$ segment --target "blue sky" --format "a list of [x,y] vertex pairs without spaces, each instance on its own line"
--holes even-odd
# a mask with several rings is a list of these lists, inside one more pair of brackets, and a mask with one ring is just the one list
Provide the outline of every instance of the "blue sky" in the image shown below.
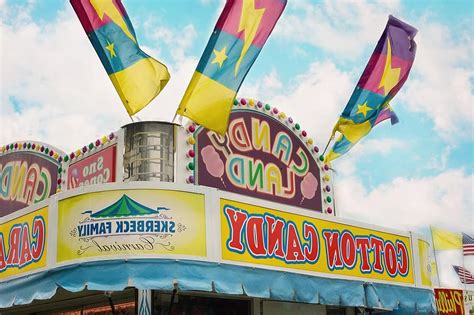
[[[472,1],[321,1],[289,0],[285,11],[239,92],[239,96],[256,98],[276,106],[300,122],[320,147],[324,147],[334,124],[350,96],[386,23],[388,15],[392,14],[418,28],[418,51],[410,78],[392,102],[392,106],[401,120],[395,127],[387,123],[380,124],[346,156],[334,161],[337,210],[341,216],[388,227],[419,232],[429,237],[429,224],[455,231],[474,234],[473,185],[474,145],[473,113],[474,73],[473,61],[474,7]],[[62,0],[38,1],[0,0],[0,100],[0,144],[27,139],[46,142],[70,152],[130,121],[69,3]],[[169,66],[172,79],[160,96],[137,116],[144,120],[172,118],[223,6],[223,0],[123,0],[143,49]],[[441,280],[449,286],[460,286],[452,272],[446,271]],[[460,259],[458,253],[445,253],[447,262]]]

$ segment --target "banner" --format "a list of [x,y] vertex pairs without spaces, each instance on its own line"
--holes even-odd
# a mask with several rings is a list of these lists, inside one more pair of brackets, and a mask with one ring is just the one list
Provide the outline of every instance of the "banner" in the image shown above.
[[263,265],[271,267],[283,267],[305,271],[347,276],[369,279],[383,280],[395,283],[414,284],[412,257],[409,237],[384,232],[290,213],[225,199],[221,199],[220,203],[221,211],[221,244],[222,256],[224,260]]
[[421,277],[421,283],[422,285],[431,287],[432,285],[431,277],[432,271],[431,272],[430,253],[430,244],[424,240],[418,239],[419,265]]
[[139,189],[135,190],[119,190],[90,193],[76,196],[59,201],[58,208],[58,237],[57,262],[64,262],[87,258],[102,258],[108,256],[115,256],[119,257],[132,256],[175,255],[200,256],[204,258],[207,254],[206,243],[205,198],[203,194],[167,190]]
[[106,148],[82,159],[69,165],[67,178],[68,176],[67,184],[69,189],[96,184],[115,182],[116,152],[117,144]]
[[44,200],[56,192],[58,176],[58,171],[59,163],[46,157],[46,155],[38,153],[24,151],[26,152],[15,152],[0,156],[0,217],[4,216],[18,210],[40,201]]
[[465,315],[464,310],[463,291],[454,289],[440,289],[436,288],[434,289],[437,308],[439,315]]
[[0,279],[34,270],[46,266],[48,218],[48,208],[45,207],[28,214],[0,224]]

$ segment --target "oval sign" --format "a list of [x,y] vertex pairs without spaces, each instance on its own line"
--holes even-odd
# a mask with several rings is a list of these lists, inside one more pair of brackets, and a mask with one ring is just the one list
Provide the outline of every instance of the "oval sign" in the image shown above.
[[197,131],[195,148],[197,153],[196,184],[213,187],[223,190],[317,211],[322,212],[321,181],[320,170],[316,161],[302,140],[287,126],[276,118],[256,110],[242,109],[234,109],[230,116],[229,127],[225,137],[221,137],[213,132],[203,128]]

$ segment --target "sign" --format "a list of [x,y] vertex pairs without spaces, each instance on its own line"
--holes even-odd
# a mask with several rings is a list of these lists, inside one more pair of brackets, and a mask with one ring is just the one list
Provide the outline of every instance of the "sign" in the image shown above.
[[0,224],[0,279],[19,274],[46,266],[47,233],[48,221],[48,208],[46,207],[28,214]]
[[63,262],[86,258],[101,258],[107,256],[129,256],[172,255],[207,256],[204,194],[167,190],[137,190],[120,190],[97,192],[75,196],[59,201],[58,206],[58,238],[57,261]]
[[115,182],[116,152],[117,144],[106,148],[69,165],[68,170],[67,181],[68,189],[95,184],[100,184],[104,183]]
[[439,315],[464,315],[464,309],[463,292],[462,290],[448,289],[441,289],[435,288],[434,290],[435,294],[436,304]]
[[464,308],[465,306],[466,313],[471,312],[470,315],[473,311],[474,313],[474,291],[466,290],[463,291],[464,295]]
[[222,258],[229,261],[235,261],[275,267],[284,267],[306,271],[396,282],[406,284],[414,284],[414,280],[411,248],[409,237],[384,232],[285,212],[225,199],[221,199],[220,203],[221,213],[221,242]]
[[234,110],[230,116],[228,130],[224,138],[211,131],[202,128],[196,135],[197,170],[196,174],[197,184],[272,201],[322,212],[321,182],[320,171],[316,161],[302,140],[286,125],[275,117],[256,110]]
[[34,203],[44,200],[56,192],[58,176],[58,170],[59,164],[52,159],[34,152],[23,151],[21,152],[15,152],[0,156],[0,217],[4,216]]

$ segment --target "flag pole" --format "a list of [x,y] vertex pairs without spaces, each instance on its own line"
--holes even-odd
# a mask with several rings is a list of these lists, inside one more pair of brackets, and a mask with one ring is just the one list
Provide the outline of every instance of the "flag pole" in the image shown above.
[[436,252],[435,244],[433,235],[432,226],[430,226],[430,230],[433,244],[433,250],[435,262],[436,267],[436,271],[438,280],[438,284],[440,288],[441,286],[440,278],[439,274],[439,270],[437,261]]
[[327,143],[327,144],[322,154],[324,156],[325,153],[327,149],[333,138],[332,136]]
[[[465,267],[465,263],[464,246],[464,240],[463,242],[464,238],[462,233],[461,235],[462,239],[462,255],[463,269],[466,270],[468,270]],[[464,286],[464,290],[467,291],[466,275],[467,274],[463,273],[463,280]]]

